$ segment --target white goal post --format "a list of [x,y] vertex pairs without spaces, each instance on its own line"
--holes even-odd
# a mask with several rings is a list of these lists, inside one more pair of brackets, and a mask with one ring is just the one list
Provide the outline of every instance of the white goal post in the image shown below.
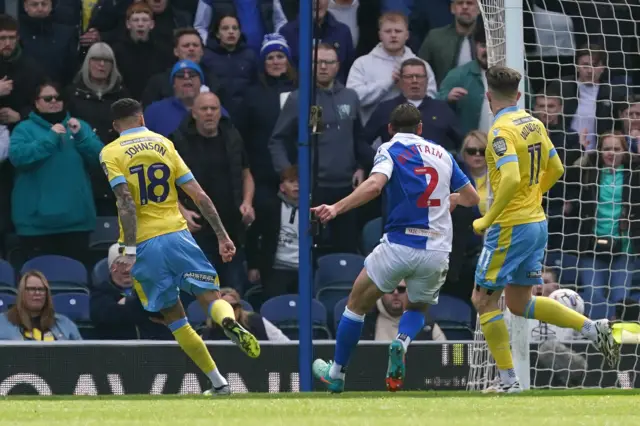
[[[584,301],[585,314],[593,319],[612,318],[628,321],[640,321],[640,180],[640,156],[640,146],[640,3],[636,0],[478,0],[486,36],[488,65],[505,65],[522,72],[520,107],[530,109],[547,127],[551,138],[565,166],[565,175],[545,198],[549,228],[549,243],[544,264],[554,272],[560,287],[577,291]],[[579,335],[572,335],[537,321],[511,316],[500,300],[510,334],[515,367],[523,387],[563,388],[602,385],[604,377],[614,377],[618,388],[640,387],[639,348],[624,346],[618,368],[611,369],[600,361],[592,346],[570,343],[585,343]],[[471,366],[466,389],[486,391],[496,384],[497,372],[478,322],[470,356]],[[612,180],[604,180],[603,168],[619,170],[621,178],[618,182],[615,171]],[[601,251],[600,242],[608,239],[620,244],[609,243],[609,250]],[[602,153],[617,150],[624,154],[615,154],[608,160]],[[603,218],[609,218],[612,223],[608,228],[603,226]],[[488,206],[493,198],[489,187]]]

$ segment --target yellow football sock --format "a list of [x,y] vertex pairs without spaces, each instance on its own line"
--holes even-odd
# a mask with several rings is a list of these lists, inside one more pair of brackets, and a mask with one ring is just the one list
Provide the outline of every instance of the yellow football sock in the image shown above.
[[235,320],[235,315],[233,307],[224,299],[218,299],[210,304],[209,309],[209,314],[211,317],[217,324],[222,325],[223,320],[226,318],[231,318]]
[[523,316],[526,318],[533,318],[563,328],[570,328],[580,332],[588,318],[554,300],[547,297],[532,297],[525,307]]
[[484,314],[480,316],[481,327],[490,351],[496,362],[496,366],[501,370],[508,370],[514,368],[510,345],[508,330],[503,318],[503,314],[500,310],[496,310]]
[[193,329],[185,318],[168,325],[178,343],[182,349],[205,374],[209,375],[212,371],[216,369],[216,365],[209,352],[203,340]]

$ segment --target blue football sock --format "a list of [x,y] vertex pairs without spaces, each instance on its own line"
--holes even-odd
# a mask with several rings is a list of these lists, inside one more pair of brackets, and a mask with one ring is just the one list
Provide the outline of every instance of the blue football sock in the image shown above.
[[404,312],[399,322],[398,335],[397,339],[402,342],[405,350],[405,353],[409,344],[423,328],[425,321],[425,317],[422,312],[409,310]]
[[359,315],[354,313],[347,308],[345,310],[338,326],[336,339],[336,343],[334,363],[331,374],[331,378],[343,378],[344,371],[349,362],[350,357],[360,338],[364,322],[364,315]]

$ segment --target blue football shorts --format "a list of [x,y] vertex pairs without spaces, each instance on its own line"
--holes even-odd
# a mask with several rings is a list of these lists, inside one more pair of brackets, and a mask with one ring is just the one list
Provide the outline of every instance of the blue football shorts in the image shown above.
[[475,280],[476,284],[487,289],[501,289],[510,284],[530,286],[542,284],[542,265],[548,237],[547,220],[539,222],[503,227],[494,224],[489,228],[485,238],[484,245],[476,267]]
[[132,270],[133,285],[145,309],[150,312],[158,312],[163,309],[172,307],[178,302],[180,290],[196,296],[208,290],[219,290],[219,279],[216,271],[195,241],[189,231],[184,230],[155,237],[140,243],[137,247],[137,258]]

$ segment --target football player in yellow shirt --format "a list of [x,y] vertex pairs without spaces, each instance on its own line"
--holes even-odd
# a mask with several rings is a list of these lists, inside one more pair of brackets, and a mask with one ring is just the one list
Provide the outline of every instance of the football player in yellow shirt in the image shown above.
[[547,297],[532,297],[531,286],[542,284],[542,266],[548,235],[546,216],[542,207],[542,195],[550,189],[563,174],[563,166],[543,124],[525,111],[518,108],[520,72],[503,66],[494,66],[487,70],[486,75],[488,90],[486,95],[495,119],[490,131],[486,155],[490,185],[494,193],[494,199],[485,216],[473,222],[474,232],[481,234],[486,232],[484,246],[477,265],[472,301],[479,314],[483,333],[499,370],[501,385],[498,391],[513,393],[522,391],[514,370],[507,327],[498,304],[501,293],[505,291],[506,304],[512,314],[535,319],[565,328],[570,328],[580,332],[597,346],[612,367],[616,366],[619,356],[619,347],[613,338],[608,319],[593,321]]
[[218,275],[188,231],[186,221],[180,212],[176,186],[180,186],[194,201],[217,235],[220,253],[224,261],[230,261],[235,253],[235,248],[226,231],[215,208],[169,140],[145,128],[141,105],[133,99],[122,99],[112,104],[113,127],[121,136],[102,149],[100,161],[117,199],[120,227],[120,244],[124,245],[124,255],[119,258],[119,267],[126,272],[131,272],[135,289],[145,309],[150,312],[160,312],[181,348],[212,381],[213,388],[205,393],[212,395],[230,394],[228,383],[218,370],[203,341],[190,325],[179,297],[180,289],[194,295],[204,309],[223,329],[228,337],[251,357],[259,357],[260,347],[255,337],[237,323],[232,306],[220,297]]

